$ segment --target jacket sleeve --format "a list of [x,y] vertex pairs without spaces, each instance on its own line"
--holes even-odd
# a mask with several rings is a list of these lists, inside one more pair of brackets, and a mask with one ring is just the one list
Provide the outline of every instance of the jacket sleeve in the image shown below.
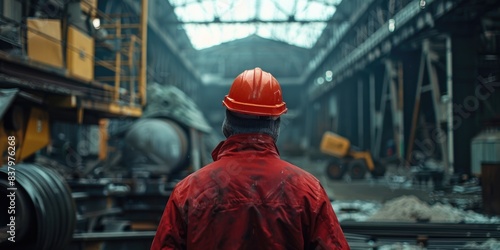
[[320,189],[316,207],[311,211],[310,234],[309,238],[310,240],[309,244],[306,244],[306,249],[326,249],[345,250],[350,248],[339,223],[330,201],[323,187],[319,183]]
[[177,194],[175,189],[171,195],[164,210],[161,220],[151,246],[151,250],[186,249],[186,224],[184,220],[176,200]]

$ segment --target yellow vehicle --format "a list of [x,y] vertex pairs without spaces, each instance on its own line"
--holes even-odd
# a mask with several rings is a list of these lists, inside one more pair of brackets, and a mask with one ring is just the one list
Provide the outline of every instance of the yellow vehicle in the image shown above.
[[370,151],[363,151],[357,150],[353,147],[348,139],[327,130],[323,135],[320,147],[321,152],[335,157],[333,160],[329,162],[326,168],[328,176],[332,179],[341,179],[347,172],[352,179],[364,179],[368,170],[372,175],[374,177],[379,177],[385,175],[385,167],[376,161],[374,161]]

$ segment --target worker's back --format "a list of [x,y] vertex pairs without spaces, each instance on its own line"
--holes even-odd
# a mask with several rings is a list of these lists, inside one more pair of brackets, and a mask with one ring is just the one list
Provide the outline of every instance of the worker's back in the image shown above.
[[191,175],[178,184],[169,202],[172,206],[168,205],[154,241],[152,249],[293,249],[345,249],[349,248],[324,190],[317,179],[310,174],[287,162],[280,160],[274,141],[270,136],[254,134],[243,134],[230,137],[214,151],[214,162]]

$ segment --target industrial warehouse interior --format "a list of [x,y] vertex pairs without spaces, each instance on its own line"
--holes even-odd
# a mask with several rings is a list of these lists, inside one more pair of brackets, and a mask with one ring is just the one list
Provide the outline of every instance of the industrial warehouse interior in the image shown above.
[[[280,84],[287,112],[281,116],[277,148],[282,159],[314,175],[325,190],[351,249],[500,249],[500,0],[102,0],[0,0],[0,249],[36,250],[107,250],[150,249],[167,202],[177,183],[213,161],[211,153],[225,138],[222,128],[226,112],[222,103],[236,77],[246,70],[259,68],[272,74]],[[224,180],[232,181],[230,171]]]

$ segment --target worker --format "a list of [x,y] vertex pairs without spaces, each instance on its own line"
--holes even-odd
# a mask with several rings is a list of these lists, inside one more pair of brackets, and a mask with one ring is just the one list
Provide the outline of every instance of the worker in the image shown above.
[[222,102],[226,109],[222,130],[226,138],[212,152],[213,162],[193,173],[178,183],[169,198],[151,247],[152,250],[169,249],[274,249],[350,249],[324,188],[314,176],[298,167],[280,159],[279,153],[275,143],[279,136],[280,116],[288,111],[282,97],[282,90],[277,80],[269,73],[257,68],[245,71],[236,77],[228,93]]

